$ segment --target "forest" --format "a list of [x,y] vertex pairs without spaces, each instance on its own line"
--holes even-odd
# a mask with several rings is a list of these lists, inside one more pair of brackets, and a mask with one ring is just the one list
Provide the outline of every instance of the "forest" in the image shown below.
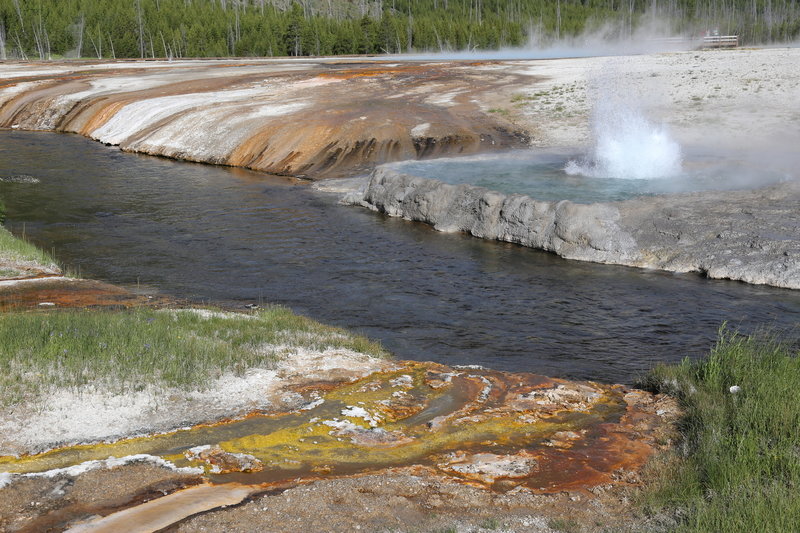
[[791,41],[800,37],[800,0],[324,0],[0,0],[0,59],[121,58],[240,57],[405,53],[426,51],[487,50],[525,45],[533,40],[554,41],[596,31],[611,39],[633,34],[637,28],[656,20],[676,34],[697,35],[708,29],[740,36],[740,42],[749,44]]

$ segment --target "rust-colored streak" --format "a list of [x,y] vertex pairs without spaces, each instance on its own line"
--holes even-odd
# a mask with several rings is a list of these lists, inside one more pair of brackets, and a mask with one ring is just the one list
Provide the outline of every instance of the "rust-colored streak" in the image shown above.
[[96,129],[101,127],[117,113],[117,112],[132,101],[128,99],[113,101],[107,101],[96,104],[99,109],[91,110],[86,121],[82,124],[77,124],[72,120],[71,131],[87,136],[91,134]]
[[[617,386],[570,382],[527,373],[514,374],[481,369],[459,369],[437,364],[406,361],[389,370],[377,372],[355,382],[293,384],[285,390],[304,396],[311,406],[298,411],[270,414],[252,413],[246,417],[206,424],[170,433],[57,449],[36,456],[0,457],[0,471],[23,473],[61,468],[88,460],[144,454],[159,456],[178,466],[203,467],[205,481],[214,484],[240,483],[263,491],[334,477],[347,477],[403,471],[445,478],[473,486],[504,492],[520,486],[536,493],[556,493],[638,483],[639,470],[664,441],[662,432],[671,430],[677,410],[673,400]],[[114,525],[120,517],[145,516],[165,528],[176,515],[165,505],[146,505],[97,521],[95,525]],[[80,506],[71,506],[43,518],[38,524],[66,523],[85,514]],[[200,507],[212,509],[211,499]]]
[[276,483],[316,476],[321,472],[341,476],[414,465],[433,467],[441,474],[490,487],[524,486],[538,492],[555,492],[630,481],[626,472],[636,472],[656,448],[656,429],[669,425],[655,410],[656,398],[641,392],[631,393],[620,387],[551,379],[531,374],[512,374],[479,369],[454,369],[430,363],[406,362],[400,368],[373,374],[357,382],[298,389],[317,401],[308,410],[273,415],[253,414],[248,417],[150,437],[140,437],[109,444],[84,445],[21,458],[0,458],[0,471],[21,472],[59,468],[92,459],[145,453],[164,457],[180,466],[204,464],[212,480],[246,483]]
[[[481,129],[475,130],[475,126],[451,109],[414,104],[399,107],[393,102],[375,100],[362,102],[357,106],[342,106],[321,111],[315,109],[296,113],[290,122],[283,120],[272,120],[233,151],[227,161],[230,165],[247,167],[275,174],[322,176],[334,177],[351,173],[355,170],[394,160],[433,157],[452,154],[477,152],[496,142],[501,146],[509,142],[501,130]],[[412,130],[420,123],[433,124],[424,137],[413,137]]]
[[391,66],[375,66],[371,65],[360,68],[338,68],[340,69],[320,73],[319,76],[323,78],[346,79],[368,78],[379,77],[387,77],[396,78],[400,76],[424,76],[429,78],[443,75],[441,69],[434,69],[429,65],[409,64],[411,65]]
[[[213,96],[206,102],[196,96],[197,105],[126,130],[117,124],[112,141],[124,150],[202,162],[239,166],[276,174],[316,178],[344,176],[370,169],[378,164],[396,160],[472,153],[527,145],[527,135],[500,116],[483,112],[479,101],[496,91],[509,91],[510,74],[497,75],[488,70],[469,71],[469,63],[453,62],[396,64],[355,60],[339,64],[307,62],[302,64],[254,63],[193,64],[152,68],[113,68],[103,71],[77,71],[38,76],[36,86],[13,96],[0,107],[0,127],[65,131],[93,137],[127,105],[161,97],[246,90],[253,96],[225,102],[222,113]],[[200,152],[187,145],[195,141],[160,135],[188,116],[201,117],[206,108],[215,118],[215,122],[198,120],[197,133],[208,132],[207,139],[218,137],[216,145],[225,149]],[[94,81],[122,76],[153,80],[154,87],[139,89],[111,84],[92,94]],[[289,104],[298,109],[287,115],[258,114],[259,106],[279,106]],[[423,135],[412,134],[419,125],[431,125]],[[89,90],[75,102],[68,96]],[[229,143],[228,132],[236,131],[236,140]]]
[[86,280],[50,280],[43,278],[37,282],[21,284],[10,287],[0,288],[0,311],[28,309],[108,307],[113,308],[163,304],[167,301],[163,298],[153,298],[134,294],[124,288],[96,281]]

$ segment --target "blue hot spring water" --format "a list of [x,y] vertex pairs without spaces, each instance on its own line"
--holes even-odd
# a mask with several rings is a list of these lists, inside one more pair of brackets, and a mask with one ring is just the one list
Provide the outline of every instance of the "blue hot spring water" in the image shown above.
[[470,184],[509,194],[516,193],[547,201],[570,200],[579,203],[611,202],[625,200],[640,196],[702,191],[745,189],[768,184],[791,178],[790,171],[765,165],[750,154],[714,146],[681,146],[666,126],[651,122],[639,108],[623,104],[617,99],[610,98],[595,105],[591,125],[592,139],[588,148],[554,149],[532,149],[496,154],[393,163],[389,165],[400,172],[435,179],[452,184]]

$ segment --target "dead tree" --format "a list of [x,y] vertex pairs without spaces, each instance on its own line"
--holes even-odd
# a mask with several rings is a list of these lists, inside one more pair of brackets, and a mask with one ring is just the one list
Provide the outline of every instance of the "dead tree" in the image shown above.
[[77,48],[76,52],[78,58],[82,57],[82,51],[84,34],[85,24],[85,17],[82,13],[80,19],[77,25]]
[[6,46],[6,42],[5,25],[3,20],[0,20],[0,60],[7,60]]
[[141,5],[141,0],[135,0],[137,18],[138,32],[138,41],[140,54],[140,58],[144,59],[145,53],[145,47],[146,47],[144,39],[144,24]]
[[20,58],[20,59],[24,60],[28,59],[25,53],[25,51],[20,38],[19,33],[15,31],[15,40],[17,44],[17,48],[19,52]]
[[102,35],[98,26],[98,38],[96,43],[90,32],[88,35],[92,46],[98,59],[102,59]]

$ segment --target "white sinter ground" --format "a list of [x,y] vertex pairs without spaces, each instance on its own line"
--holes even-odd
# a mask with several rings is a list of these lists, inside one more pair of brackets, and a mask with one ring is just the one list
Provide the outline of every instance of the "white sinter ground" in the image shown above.
[[800,48],[766,48],[759,49],[710,50],[602,58],[580,58],[518,63],[518,72],[533,76],[546,76],[545,80],[534,83],[523,94],[530,96],[539,94],[522,107],[523,120],[536,132],[534,143],[541,146],[572,146],[588,144],[591,138],[591,113],[598,99],[613,96],[597,88],[598,83],[614,78],[615,99],[630,100],[653,124],[665,124],[680,144],[714,143],[720,145],[752,147],[752,141],[766,148],[772,140],[788,135],[794,140],[800,139],[800,130],[796,126],[800,117]]
[[271,411],[302,408],[306,402],[299,394],[289,391],[288,387],[300,383],[334,379],[353,380],[394,365],[390,361],[343,349],[329,349],[313,351],[288,345],[263,347],[263,349],[283,355],[279,362],[271,369],[250,369],[241,376],[226,374],[213,381],[206,389],[191,391],[150,387],[140,391],[123,394],[111,394],[101,388],[90,387],[55,391],[44,400],[34,404],[18,405],[0,411],[0,456],[39,452],[58,446],[115,439],[132,435],[159,433],[198,423],[239,416],[257,410]]

